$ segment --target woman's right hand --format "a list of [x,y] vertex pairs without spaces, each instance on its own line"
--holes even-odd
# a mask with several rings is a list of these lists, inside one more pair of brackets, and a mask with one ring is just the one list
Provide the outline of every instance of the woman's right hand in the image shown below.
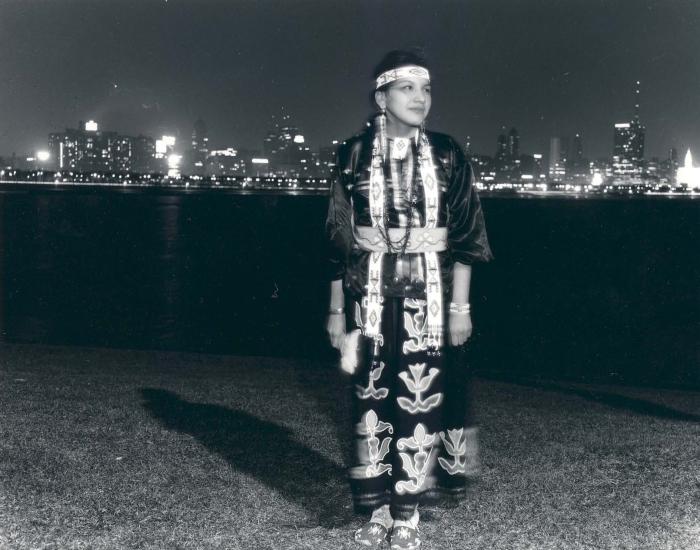
[[326,328],[332,346],[339,350],[341,349],[346,330],[345,314],[330,313],[328,317]]

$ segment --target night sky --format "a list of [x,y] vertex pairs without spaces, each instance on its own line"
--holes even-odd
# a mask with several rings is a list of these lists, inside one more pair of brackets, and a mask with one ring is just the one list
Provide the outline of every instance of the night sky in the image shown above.
[[641,119],[647,128],[646,157],[667,157],[668,147],[677,147],[682,158],[687,147],[700,159],[700,0],[483,0],[315,1],[99,0],[0,0],[0,156],[33,152],[46,147],[48,133],[77,126],[79,120],[96,119],[102,129],[157,137],[168,132],[189,141],[194,121],[201,116],[208,126],[211,148],[235,147],[260,149],[272,116],[286,109],[314,148],[356,133],[370,112],[369,95],[372,68],[388,49],[422,45],[433,64],[434,103],[427,127],[464,139],[470,134],[474,152],[493,155],[500,126],[515,126],[521,135],[521,152],[547,154],[549,136],[581,133],[586,157],[611,156],[613,124],[633,117],[635,80],[641,80]]

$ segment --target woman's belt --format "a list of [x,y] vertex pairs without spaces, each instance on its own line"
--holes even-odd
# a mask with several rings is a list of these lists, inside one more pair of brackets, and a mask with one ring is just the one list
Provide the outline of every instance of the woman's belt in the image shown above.
[[[407,253],[439,252],[447,249],[447,227],[434,228],[412,227],[410,231],[410,236],[405,249]],[[360,249],[373,252],[389,252],[387,245],[378,227],[362,226],[354,226],[354,232],[355,240]],[[403,243],[406,232],[406,228],[388,228],[388,236],[391,242],[398,246]]]

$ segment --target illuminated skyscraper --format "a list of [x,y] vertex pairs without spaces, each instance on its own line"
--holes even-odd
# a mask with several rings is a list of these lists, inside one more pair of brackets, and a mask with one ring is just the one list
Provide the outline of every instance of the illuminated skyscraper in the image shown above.
[[495,156],[495,163],[497,171],[501,171],[506,169],[509,163],[509,158],[508,137],[505,133],[505,127],[502,127],[501,132],[497,139],[497,148]]
[[583,149],[582,138],[580,134],[576,133],[573,140],[573,145],[569,157],[572,163],[577,166],[583,161]]
[[108,160],[109,170],[116,172],[129,172],[133,170],[134,152],[134,138],[127,136],[122,136],[114,132],[110,132],[106,137],[108,149]]
[[640,107],[640,81],[636,81],[635,98],[635,106],[634,117],[631,123],[631,127],[633,132],[632,139],[632,160],[640,166],[644,158],[645,134],[645,127],[641,124],[639,115]]
[[192,139],[190,157],[191,173],[196,174],[203,175],[205,171],[205,165],[209,150],[207,126],[200,117],[195,123],[192,135]]
[[619,123],[615,124],[613,156],[613,174],[619,176],[636,176],[641,174],[644,158],[645,132],[645,127],[641,124],[639,115],[640,103],[640,82],[636,81],[634,117],[629,123]]
[[67,129],[63,132],[51,133],[48,140],[50,156],[54,168],[58,170],[69,170],[87,172],[126,172],[134,170],[135,141],[132,137],[120,135],[116,132],[100,131],[96,122],[91,120],[86,123],[80,122],[78,129]]
[[617,176],[631,176],[635,174],[636,168],[633,159],[633,153],[632,151],[634,130],[630,123],[615,123],[614,141],[613,162],[613,174]]
[[533,156],[533,176],[535,180],[542,180],[546,177],[543,164],[543,155],[540,153],[534,153]]
[[[566,157],[565,149],[567,140],[564,140],[560,137],[554,137],[550,138],[549,159],[549,175],[552,180],[562,180],[566,173],[565,165]],[[562,145],[562,141],[564,141],[564,148]]]
[[519,135],[516,129],[512,127],[508,135],[508,155],[511,162],[519,158]]
[[80,121],[78,129],[67,129],[61,133],[53,133],[49,135],[49,146],[50,154],[56,164],[56,168],[60,170],[93,171],[106,171],[111,169],[109,160],[110,152],[110,144],[106,136],[99,132],[97,124],[93,121],[86,123]]
[[78,163],[80,159],[80,143],[82,139],[81,131],[66,128],[65,132],[58,132],[49,134],[48,140],[48,144],[50,155],[54,169],[59,170],[77,170]]
[[631,159],[632,155],[631,145],[632,141],[632,133],[631,124],[627,122],[627,123],[615,123],[614,146],[613,154],[624,158]]
[[299,128],[292,124],[290,115],[284,113],[279,119],[275,117],[271,128],[264,139],[263,147],[265,156],[269,161],[269,172],[282,176],[299,177],[309,176],[313,171],[311,149],[305,142],[305,137]]
[[560,148],[561,146],[559,137],[550,137],[549,160],[549,164],[548,168],[550,173],[553,171],[556,165],[560,158]]

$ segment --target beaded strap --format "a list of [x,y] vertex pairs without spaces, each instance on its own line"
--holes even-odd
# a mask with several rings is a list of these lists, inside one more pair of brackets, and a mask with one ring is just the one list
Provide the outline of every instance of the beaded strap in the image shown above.
[[[370,178],[369,205],[372,227],[378,229],[384,238],[389,252],[396,251],[389,239],[388,224],[385,205],[385,184],[383,164],[386,153],[385,149],[386,137],[383,121],[380,114],[380,132],[374,135]],[[435,250],[423,252],[426,268],[426,289],[428,342],[433,351],[428,353],[437,353],[442,344],[443,320],[443,305],[440,267],[438,254]],[[378,345],[383,345],[383,337],[381,333],[381,320],[383,307],[382,284],[382,271],[383,251],[372,251],[369,257],[367,294],[363,299],[366,315],[364,322],[364,334],[375,340],[375,351]],[[429,143],[424,131],[419,131],[419,159],[420,175],[425,195],[425,228],[436,228],[438,223],[439,201],[439,192],[437,179]],[[410,227],[413,219],[408,219],[409,226],[400,247],[404,253],[410,239]]]

